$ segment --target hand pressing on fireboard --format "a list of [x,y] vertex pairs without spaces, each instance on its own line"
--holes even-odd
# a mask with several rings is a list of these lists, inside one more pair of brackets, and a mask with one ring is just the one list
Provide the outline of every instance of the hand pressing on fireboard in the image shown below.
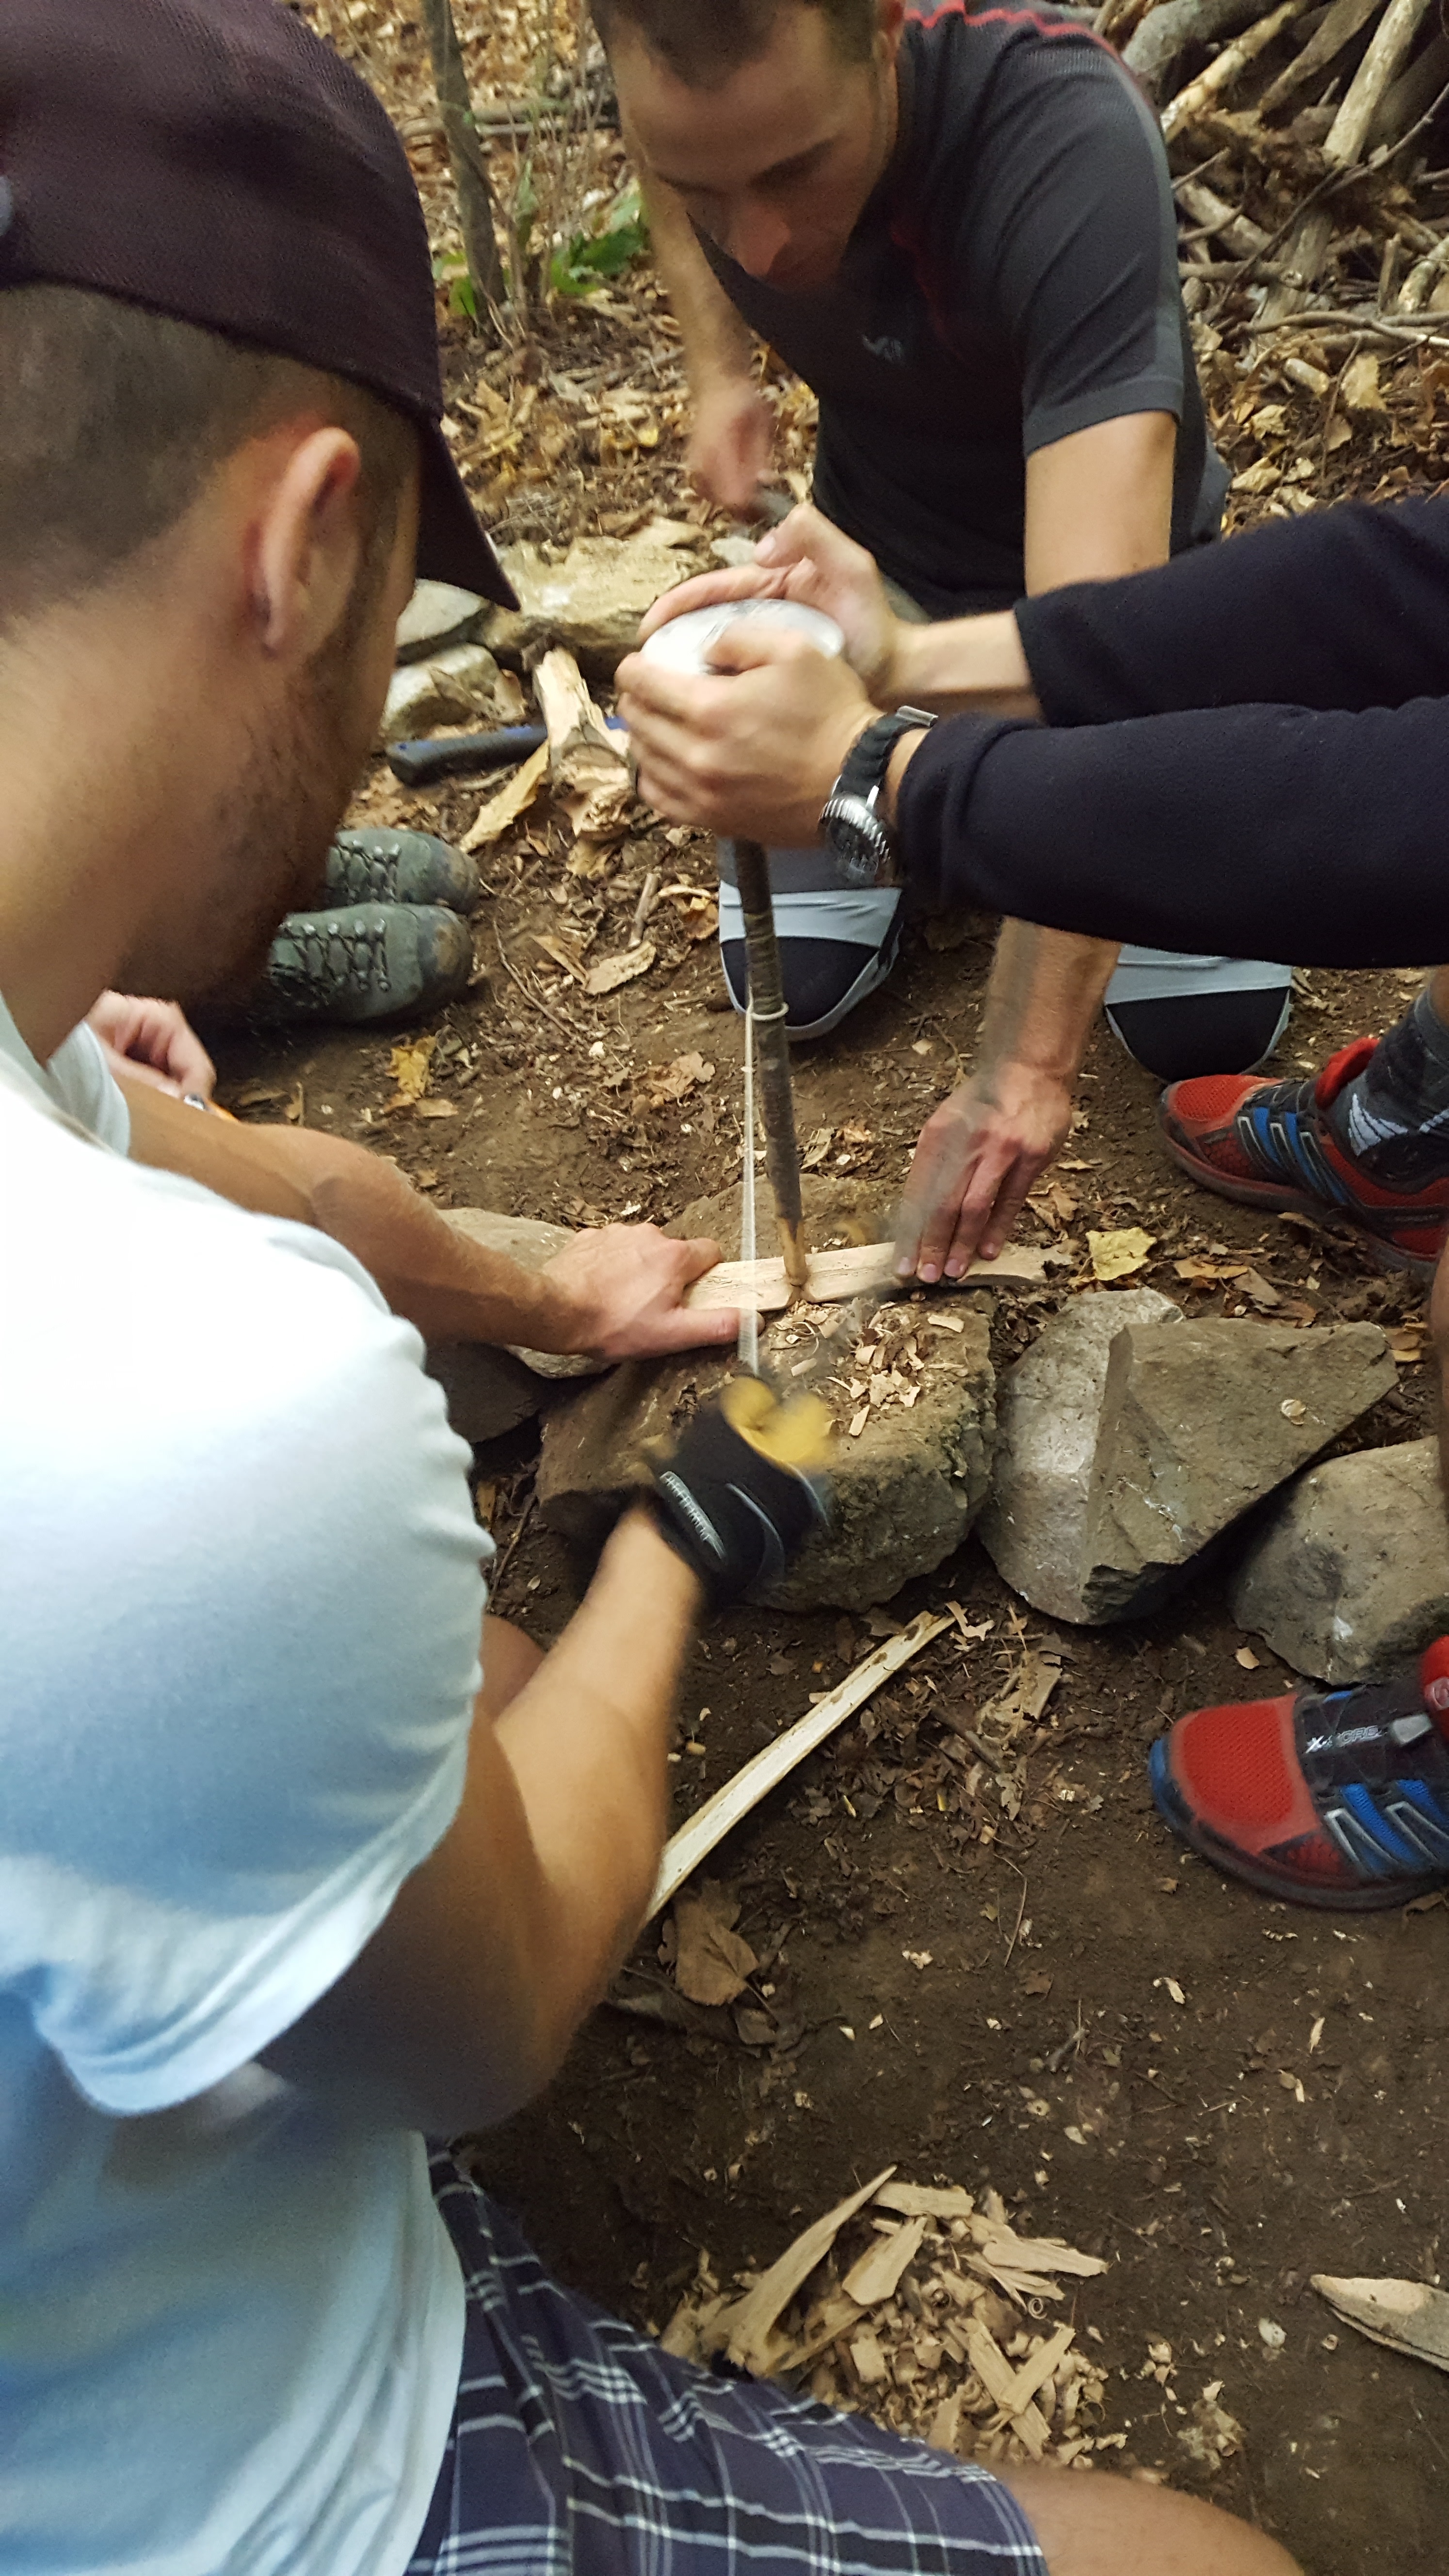
[[189,1096],[210,1103],[217,1077],[211,1058],[175,1002],[131,996],[108,990],[102,993],[87,1016],[89,1025],[101,1042],[113,1074],[128,1081],[146,1083],[180,1100]]
[[1029,924],[1004,921],[986,995],[977,1063],[966,1080],[937,1108],[921,1132],[901,1205],[896,1244],[896,1275],[930,1282],[962,1275],[976,1255],[992,1259],[1005,1247],[1030,1189],[1056,1155],[1071,1129],[1076,1076],[1117,953],[1112,944],[1064,935],[1049,938]]
[[704,1345],[733,1344],[739,1331],[737,1309],[690,1308],[684,1301],[688,1289],[720,1260],[720,1246],[711,1237],[675,1240],[652,1225],[611,1224],[581,1232],[542,1268],[538,1279],[561,1300],[559,1329],[566,1337],[547,1346],[566,1351],[584,1351],[608,1361],[667,1355]]
[[690,677],[633,654],[618,667],[619,708],[629,731],[641,796],[666,818],[784,848],[819,843],[820,815],[851,745],[879,711],[846,663],[823,656],[796,633],[760,634],[745,620],[722,635],[712,651],[717,676]]

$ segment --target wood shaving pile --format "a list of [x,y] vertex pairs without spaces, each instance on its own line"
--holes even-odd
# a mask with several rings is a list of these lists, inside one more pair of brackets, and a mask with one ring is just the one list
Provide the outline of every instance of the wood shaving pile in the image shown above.
[[1047,2309],[1067,2296],[1064,2286],[1106,2272],[1107,2262],[1058,2240],[1016,2236],[999,2194],[896,2182],[891,2168],[805,2230],[762,2277],[741,2276],[738,2296],[722,2291],[703,2255],[696,2283],[660,2337],[666,2351],[704,2363],[721,2354],[758,2377],[789,2380],[800,2392],[962,2457],[1003,2464],[1043,2459],[1084,2466],[1123,2447],[1127,2434],[1103,2430],[1106,2366],[1080,2347],[1076,2322],[1050,2323]]

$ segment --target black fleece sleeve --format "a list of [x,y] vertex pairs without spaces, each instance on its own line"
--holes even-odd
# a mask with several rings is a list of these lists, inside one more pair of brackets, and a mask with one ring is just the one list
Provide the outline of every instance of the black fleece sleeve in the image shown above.
[[1435,498],[1377,507],[1356,503],[1283,522],[1182,554],[1161,568],[1111,582],[1073,585],[1020,602],[1015,614],[1039,702],[1051,725],[1076,726],[1185,709],[1277,705],[1353,711],[1449,694],[1449,499]]
[[1271,957],[1292,963],[1357,967],[1440,963],[1449,957],[1449,703],[1423,696],[1406,704],[1349,713],[1253,704],[1060,730],[968,717],[938,723],[906,768],[897,813],[910,900],[925,911],[966,903],[1060,929],[1182,951]]

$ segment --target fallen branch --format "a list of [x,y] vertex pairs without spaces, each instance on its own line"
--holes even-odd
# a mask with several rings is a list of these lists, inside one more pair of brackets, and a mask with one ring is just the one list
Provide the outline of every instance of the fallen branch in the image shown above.
[[[1323,144],[1323,159],[1330,178],[1349,173],[1359,162],[1385,93],[1405,58],[1427,8],[1429,0],[1390,0]],[[1271,286],[1264,302],[1261,320],[1285,319],[1304,301],[1322,269],[1333,230],[1332,209],[1319,204],[1303,216],[1290,241],[1285,263],[1293,282]]]
[[[1280,5],[1225,48],[1206,69],[1173,97],[1160,118],[1164,140],[1171,141],[1202,109],[1215,103],[1240,74],[1302,11],[1308,0],[1280,0]],[[1419,0],[1391,0],[1392,6],[1419,5]]]
[[699,1865],[750,1811],[899,1669],[953,1622],[945,1615],[922,1613],[909,1626],[864,1657],[846,1678],[772,1744],[762,1749],[666,1843],[645,1920],[653,1920]]

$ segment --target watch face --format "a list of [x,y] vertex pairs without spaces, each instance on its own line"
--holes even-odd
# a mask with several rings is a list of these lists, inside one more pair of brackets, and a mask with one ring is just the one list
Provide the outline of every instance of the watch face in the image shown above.
[[869,802],[854,795],[838,795],[827,801],[820,819],[846,880],[857,885],[875,885],[888,867],[891,855],[891,836]]

